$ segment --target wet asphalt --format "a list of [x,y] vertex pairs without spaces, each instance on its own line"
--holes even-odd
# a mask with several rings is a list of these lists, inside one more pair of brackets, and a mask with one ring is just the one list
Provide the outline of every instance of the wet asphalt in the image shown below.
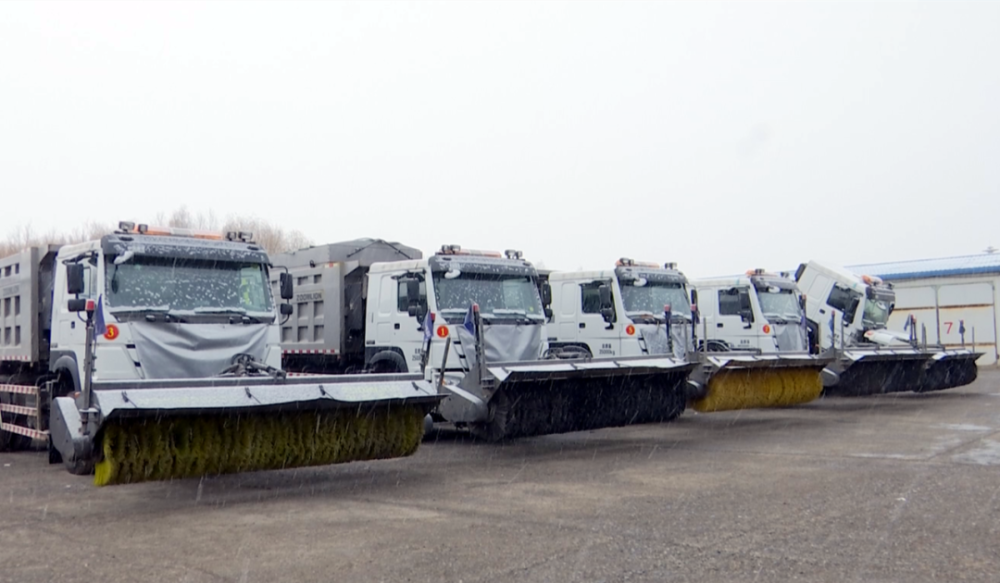
[[466,583],[492,581],[831,581],[1000,581],[1000,371],[986,370],[974,385],[933,394],[824,399],[796,408],[707,414],[688,412],[675,422],[525,439],[507,445],[485,445],[459,433],[441,433],[428,440],[414,457],[397,460],[100,488],[49,463],[44,452],[0,453],[0,581],[22,583],[59,581],[102,582],[444,581]]

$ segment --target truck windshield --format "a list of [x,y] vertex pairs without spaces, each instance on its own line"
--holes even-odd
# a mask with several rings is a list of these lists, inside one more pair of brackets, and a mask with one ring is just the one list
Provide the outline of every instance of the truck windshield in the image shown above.
[[890,304],[882,300],[866,299],[863,314],[863,323],[878,326],[884,326],[887,322],[891,311]]
[[763,313],[765,317],[774,317],[791,320],[799,321],[802,315],[801,308],[799,304],[797,295],[792,289],[776,288],[757,288],[758,299]]
[[678,283],[648,283],[641,287],[622,282],[621,288],[622,300],[626,313],[651,313],[657,316],[662,316],[665,305],[669,304],[673,314],[690,316],[690,305],[684,287]]
[[262,264],[173,258],[137,256],[118,266],[109,261],[106,266],[106,300],[110,308],[127,309],[155,308],[159,310],[182,311],[204,311],[231,310],[237,312],[269,313],[273,310],[264,267]]
[[479,305],[480,313],[493,316],[522,315],[541,318],[543,313],[538,290],[532,278],[528,276],[518,276],[471,273],[464,273],[453,279],[446,279],[443,273],[438,272],[433,275],[435,299],[439,310],[446,311],[466,311],[473,302]]

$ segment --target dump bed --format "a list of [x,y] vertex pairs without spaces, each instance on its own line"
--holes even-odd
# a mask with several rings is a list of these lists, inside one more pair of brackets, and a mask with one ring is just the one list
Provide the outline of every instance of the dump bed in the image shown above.
[[0,259],[0,362],[11,362],[35,363],[48,360],[49,350],[54,259],[59,246],[38,246],[26,249],[16,254]]
[[419,249],[377,239],[359,239],[351,241],[316,246],[292,252],[272,255],[272,285],[278,298],[277,278],[283,267],[287,268],[295,283],[295,297],[292,301],[294,313],[281,325],[281,345],[284,354],[325,354],[330,355],[363,354],[365,334],[365,303],[367,296],[367,268],[377,262],[386,262],[422,258]]

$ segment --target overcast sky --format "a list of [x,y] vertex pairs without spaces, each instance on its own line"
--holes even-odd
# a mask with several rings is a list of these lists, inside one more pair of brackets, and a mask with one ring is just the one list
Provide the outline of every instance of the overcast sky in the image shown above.
[[977,253],[1000,242],[1000,3],[540,3],[65,3],[0,2],[0,238],[26,223],[38,230],[71,228],[86,220],[144,220],[183,204],[193,210],[256,215],[302,231],[318,244],[368,236],[400,241],[430,251],[447,242],[474,248],[516,248],[552,269],[604,268],[619,257],[676,262],[691,276],[737,273],[752,267],[789,268],[812,258],[844,264]]

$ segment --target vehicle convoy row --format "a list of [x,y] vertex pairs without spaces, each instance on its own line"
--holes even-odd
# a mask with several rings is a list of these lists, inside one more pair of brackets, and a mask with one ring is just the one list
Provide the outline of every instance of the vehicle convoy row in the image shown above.
[[795,279],[756,270],[739,277],[690,282],[675,266],[622,260],[606,271],[541,273],[518,252],[478,252],[447,244],[428,258],[415,248],[370,238],[268,256],[248,232],[221,234],[121,223],[116,231],[86,244],[33,247],[0,261],[0,446],[12,450],[47,441],[51,460],[78,474],[94,473],[97,485],[399,457],[415,452],[427,428],[439,423],[454,424],[489,441],[670,420],[691,408],[710,411],[800,404],[827,393],[864,394],[906,390],[935,390],[972,383],[978,354],[918,346],[914,330],[907,336],[884,329],[894,302],[891,287],[814,263],[802,264]]

